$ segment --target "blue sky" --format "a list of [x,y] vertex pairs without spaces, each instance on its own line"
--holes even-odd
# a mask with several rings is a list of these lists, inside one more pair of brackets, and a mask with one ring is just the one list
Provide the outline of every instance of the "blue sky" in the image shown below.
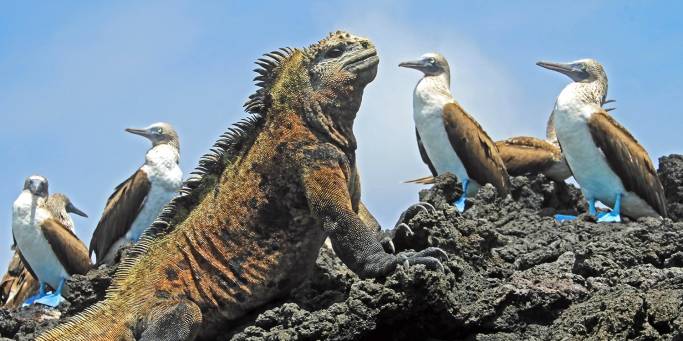
[[397,68],[399,62],[433,50],[443,53],[451,62],[453,95],[478,120],[494,139],[526,134],[541,137],[555,98],[568,79],[534,65],[539,59],[563,61],[592,57],[603,63],[609,76],[609,98],[617,99],[615,117],[635,134],[654,159],[667,153],[682,152],[680,132],[683,121],[678,103],[683,87],[683,45],[682,2],[608,1],[595,2],[499,1],[390,1],[262,2],[192,1],[74,1],[54,2],[18,1],[0,3],[0,153],[2,188],[0,195],[0,246],[0,267],[7,263],[11,238],[11,206],[27,176],[36,173],[49,178],[52,192],[65,192],[90,218],[74,217],[78,234],[87,244],[107,199],[114,187],[141,165],[149,143],[122,130],[127,127],[141,127],[157,121],[168,121],[176,126],[181,138],[181,167],[188,173],[226,127],[244,116],[241,105],[253,89],[253,61],[263,53],[284,46],[305,46],[340,28],[372,39],[379,49],[381,61],[377,78],[367,89],[354,129],[359,142],[358,158],[363,179],[363,198],[385,227],[390,227],[403,209],[417,200],[418,187],[400,181],[428,174],[415,146],[412,116],[412,90],[419,77],[415,71]]

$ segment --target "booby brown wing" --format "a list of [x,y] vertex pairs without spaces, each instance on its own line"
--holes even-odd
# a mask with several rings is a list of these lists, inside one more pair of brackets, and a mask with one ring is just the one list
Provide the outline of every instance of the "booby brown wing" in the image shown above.
[[66,228],[55,219],[47,219],[40,224],[41,230],[61,264],[69,274],[85,274],[91,268],[91,264],[87,248],[70,229]]
[[9,308],[16,308],[37,291],[38,287],[38,282],[24,264],[19,251],[17,250],[14,254],[8,268],[7,272],[0,281],[0,305]]
[[89,249],[90,253],[95,252],[98,262],[106,255],[113,243],[125,235],[141,210],[148,195],[151,187],[146,174],[141,170],[139,170],[129,178],[118,186],[109,198],[105,207],[104,212],[96,228],[91,240]]
[[497,188],[500,195],[503,196],[509,194],[510,190],[509,178],[503,162],[494,143],[481,126],[456,103],[449,103],[444,106],[443,111],[443,115],[444,125],[450,142],[453,149],[461,160],[467,171],[468,175],[482,185],[490,183]]
[[630,133],[605,111],[598,111],[592,115],[588,121],[588,125],[593,139],[605,156],[610,167],[620,178],[626,190],[635,193],[646,202],[663,217],[667,216],[664,190],[651,160],[647,152]]
[[528,174],[539,174],[551,167],[556,162],[560,160],[561,156],[560,148],[546,141],[531,137],[521,136],[523,137],[516,137],[501,141],[495,143],[499,151],[499,154],[504,163],[509,175],[516,176]]
[[426,151],[421,141],[421,139],[418,131],[417,129],[415,130],[417,142],[420,154],[422,160],[428,167],[434,177],[436,177],[438,174],[436,170],[428,156]]

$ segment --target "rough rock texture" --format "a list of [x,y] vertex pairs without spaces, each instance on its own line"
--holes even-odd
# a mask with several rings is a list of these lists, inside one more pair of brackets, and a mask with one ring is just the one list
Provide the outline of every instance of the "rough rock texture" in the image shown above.
[[67,282],[64,295],[67,302],[59,305],[58,309],[51,309],[36,305],[14,311],[0,308],[0,337],[10,337],[16,340],[32,340],[42,331],[50,328],[57,324],[60,318],[64,319],[76,314],[105,297],[106,290],[111,283],[116,266],[108,267],[104,266],[98,269],[92,270],[85,275],[75,275]]
[[675,220],[683,220],[683,155],[679,155],[673,154],[673,155],[661,157],[659,160],[659,167],[658,174],[665,188],[668,207],[668,213],[671,218]]
[[[347,269],[329,249],[322,248],[315,272],[286,298],[236,322],[226,340],[349,340],[353,339],[376,340],[603,340],[612,339],[683,340],[683,222],[646,218],[621,224],[598,224],[582,213],[578,221],[558,223],[548,216],[555,213],[586,212],[579,191],[572,186],[554,184],[541,176],[531,179],[519,177],[513,179],[513,199],[497,199],[493,187],[485,186],[463,216],[449,205],[456,182],[452,176],[442,176],[433,188],[421,192],[419,197],[437,207],[437,212],[420,212],[410,219],[413,236],[395,236],[394,243],[399,250],[438,246],[450,253],[443,273],[431,272],[420,266],[402,269],[382,280],[361,280]],[[68,282],[72,304],[61,308],[62,318],[72,315],[100,297],[109,277],[105,268]],[[0,335],[17,339],[30,339],[33,332],[54,325],[56,320],[37,321],[34,315],[47,313],[37,307],[15,311],[0,310]],[[683,157],[671,156],[660,159],[660,170],[673,218],[681,219],[683,197]]]

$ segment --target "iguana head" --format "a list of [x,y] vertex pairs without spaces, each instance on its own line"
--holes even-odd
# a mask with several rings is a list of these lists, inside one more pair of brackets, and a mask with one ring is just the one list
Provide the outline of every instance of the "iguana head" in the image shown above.
[[255,79],[260,87],[245,105],[247,111],[270,116],[293,111],[301,113],[314,130],[327,136],[340,146],[355,149],[355,139],[352,132],[353,121],[360,106],[364,87],[375,78],[379,60],[375,46],[367,39],[341,31],[337,31],[315,44],[303,49],[291,49],[287,48],[272,52],[257,61],[261,68],[254,71],[260,74]]
[[342,106],[350,101],[357,101],[359,106],[364,87],[373,80],[376,74],[379,60],[376,49],[372,43],[365,38],[358,37],[345,32],[337,31],[318,43],[311,46],[305,51],[309,58],[307,67],[310,77],[311,85],[319,103],[324,108]]

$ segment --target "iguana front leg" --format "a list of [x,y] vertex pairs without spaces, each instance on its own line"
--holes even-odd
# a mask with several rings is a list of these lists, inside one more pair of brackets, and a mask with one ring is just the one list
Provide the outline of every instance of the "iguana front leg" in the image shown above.
[[[322,222],[323,228],[330,238],[335,252],[350,269],[363,278],[384,276],[394,271],[398,264],[404,263],[413,264],[423,264],[432,269],[442,269],[442,265],[436,257],[446,257],[445,252],[438,248],[429,248],[417,253],[393,255],[386,253],[369,228],[365,226],[359,217],[353,210],[348,188],[348,180],[344,169],[348,170],[348,166],[339,159],[327,159],[307,160],[302,170],[303,183],[310,208],[314,215]],[[313,155],[330,155],[322,152]]]
[[190,301],[183,301],[179,302],[166,302],[158,304],[147,317],[140,328],[141,334],[138,341],[187,341],[194,340],[199,330],[202,320],[202,315],[199,307],[194,303]]

